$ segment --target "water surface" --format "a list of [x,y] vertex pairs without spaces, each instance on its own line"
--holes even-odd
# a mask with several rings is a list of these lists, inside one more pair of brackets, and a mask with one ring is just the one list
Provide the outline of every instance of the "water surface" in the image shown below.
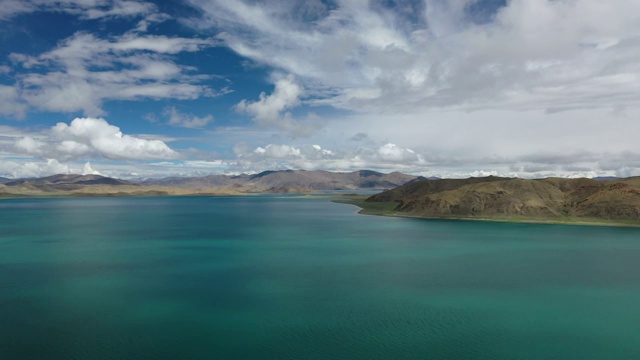
[[0,201],[0,359],[553,359],[640,359],[640,229],[405,219],[357,215],[354,206],[330,203],[325,199],[301,199],[286,197],[189,197],[181,198],[81,199],[25,199]]

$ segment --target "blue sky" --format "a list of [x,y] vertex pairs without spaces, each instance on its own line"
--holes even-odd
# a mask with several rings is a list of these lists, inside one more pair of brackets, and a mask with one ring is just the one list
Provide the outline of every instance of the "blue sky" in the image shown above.
[[344,171],[368,169],[447,177],[494,175],[529,177],[558,176],[640,176],[639,116],[640,94],[640,3],[634,0],[449,0],[252,1],[194,0],[156,1],[102,0],[0,0],[0,176],[16,178],[65,173],[93,173],[126,178],[254,172],[270,169],[294,169]]

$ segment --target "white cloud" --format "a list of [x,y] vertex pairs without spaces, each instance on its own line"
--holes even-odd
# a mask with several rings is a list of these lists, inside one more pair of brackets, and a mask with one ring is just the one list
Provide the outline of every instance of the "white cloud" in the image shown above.
[[156,6],[149,2],[119,0],[115,0],[106,8],[89,8],[84,12],[83,17],[90,19],[96,19],[108,17],[128,17],[144,15],[156,11]]
[[153,13],[148,15],[142,20],[139,21],[135,28],[130,31],[135,32],[147,32],[149,27],[154,24],[160,23],[170,19],[171,18],[169,15],[161,13]]
[[290,158],[297,158],[301,157],[300,149],[295,148],[287,145],[269,144],[264,148],[260,147],[256,148],[253,152],[258,155],[262,157],[279,159]]
[[19,153],[23,153],[32,155],[37,156],[42,156],[44,152],[43,148],[47,145],[45,142],[35,139],[29,136],[27,136],[15,141],[15,148]]
[[90,163],[91,162],[86,162],[83,167],[81,174],[84,175],[102,175],[101,173],[93,169]]
[[317,144],[295,146],[284,144],[269,144],[263,147],[259,146],[251,151],[245,143],[241,143],[236,146],[236,163],[230,162],[229,165],[232,169],[253,172],[266,170],[281,169],[327,170],[336,171],[352,171],[362,169],[372,169],[384,171],[391,171],[402,170],[413,173],[424,171],[424,161],[420,155],[411,150],[402,148],[392,144],[385,144],[376,149],[368,148],[349,149],[345,148],[337,149],[327,149]]
[[[170,55],[186,52],[195,52],[207,47],[215,46],[216,41],[212,39],[205,39],[142,35],[135,33],[129,33],[109,39],[102,39],[88,33],[79,32],[61,42],[52,50],[36,56],[12,53],[9,58],[16,64],[20,63],[25,71],[16,76],[19,80],[21,98],[34,108],[52,111],[69,112],[82,110],[87,116],[97,116],[103,114],[102,103],[107,100],[172,99],[194,99],[204,96],[215,96],[229,91],[223,88],[219,93],[198,83],[203,79],[203,75],[192,75],[194,68],[178,65]],[[12,109],[0,102],[0,109],[4,108],[15,113],[25,112],[25,105],[17,101]],[[2,97],[18,98],[18,92],[10,93],[11,87],[1,91],[7,94]]]
[[46,139],[40,140],[26,136],[16,141],[14,148],[15,152],[43,158],[54,158],[60,160],[102,158],[113,160],[137,160],[160,159],[174,159],[179,155],[162,141],[158,140],[148,140],[123,134],[118,127],[109,124],[104,119],[88,118],[76,118],[70,124],[60,123],[51,128]]
[[281,117],[284,111],[300,104],[299,99],[303,91],[301,87],[296,83],[294,77],[290,75],[286,77],[276,80],[275,85],[275,89],[271,95],[261,92],[259,101],[253,102],[244,100],[237,105],[237,110],[251,114],[259,125],[276,125],[283,121]]
[[57,160],[53,159],[34,161],[17,161],[0,159],[0,176],[11,178],[27,178],[47,176],[55,174],[65,174],[71,171],[67,165],[59,163]]
[[237,111],[250,114],[258,125],[264,127],[274,126],[287,132],[294,137],[308,137],[322,127],[323,123],[322,119],[313,114],[309,114],[306,118],[301,120],[295,119],[293,115],[288,110],[296,107],[300,105],[300,99],[304,92],[303,88],[296,83],[294,76],[290,75],[275,79],[275,88],[272,94],[268,95],[263,92],[259,95],[259,100],[254,102],[243,100],[235,106]]
[[584,0],[566,1],[532,0],[508,1],[505,6],[489,14],[484,21],[477,21],[470,9],[478,4],[473,0],[404,2],[388,8],[372,1],[339,1],[331,9],[315,1],[316,6],[301,9],[295,2],[280,2],[276,5],[253,1],[189,0],[205,13],[198,26],[215,26],[224,30],[220,36],[236,53],[292,74],[310,95],[320,95],[319,103],[370,113],[416,113],[429,108],[442,107],[564,110],[579,107],[613,107],[625,105],[637,106],[637,94],[640,90],[639,70],[636,59],[640,56],[640,25],[635,14],[640,12],[640,2],[633,0]]
[[4,20],[18,14],[33,11],[34,5],[28,1],[20,0],[5,0],[0,7],[0,20]]
[[210,123],[214,121],[213,115],[207,115],[203,117],[199,117],[191,114],[187,114],[179,112],[175,107],[169,107],[164,110],[164,115],[168,117],[168,123],[174,126],[188,128],[203,128]]
[[[198,171],[206,171],[207,164],[218,170],[226,165],[240,169],[290,168],[348,170],[363,168],[457,177],[475,174],[517,174],[523,176],[640,174],[638,135],[640,79],[640,25],[635,14],[640,13],[640,2],[633,0],[513,0],[479,15],[470,10],[494,1],[456,0],[395,1],[392,9],[383,1],[336,1],[330,6],[322,1],[187,0],[202,10],[201,18],[181,21],[218,34],[216,39],[172,38],[145,34],[150,25],[168,19],[150,4],[139,7],[131,1],[93,0],[55,1],[58,10],[86,19],[91,15],[105,19],[124,16],[139,24],[127,33],[106,38],[79,32],[41,55],[11,54],[14,68],[0,68],[0,72],[18,80],[17,86],[0,85],[0,114],[20,117],[28,106],[42,110],[71,112],[81,110],[93,116],[103,113],[102,103],[114,99],[189,99],[220,94],[200,84],[207,77],[177,62],[178,54],[220,45],[221,41],[237,53],[272,71],[273,90],[241,101],[235,108],[251,117],[260,128],[211,127],[206,136],[220,148],[233,148],[233,152],[199,157]],[[103,157],[93,145],[72,139],[51,139],[27,132],[17,144],[14,135],[3,137],[0,127],[0,157],[18,150],[41,158],[50,153],[64,159]],[[5,1],[0,9],[0,19],[25,11],[53,11],[46,0]],[[172,125],[205,127],[209,119],[175,111],[165,114]],[[298,115],[311,105],[327,105],[355,112],[317,111],[324,117]],[[163,172],[193,173],[186,163],[172,163],[161,168]],[[144,170],[120,169],[121,173],[159,173],[147,166]],[[223,163],[215,167],[213,158],[227,156]],[[274,128],[291,136],[291,140],[274,133]]]
[[48,0],[2,0],[2,5],[0,8],[0,20],[5,20],[20,14],[40,11],[61,12],[79,16],[84,19],[98,19],[110,17],[137,17],[158,11],[156,7],[153,3],[142,1],[114,0],[58,0],[54,1]]
[[15,87],[11,86],[0,85],[0,115],[9,115],[14,116],[19,119],[23,118],[25,114],[26,110],[26,105],[21,101],[17,90]]
[[423,162],[421,156],[410,149],[405,149],[398,146],[392,143],[388,143],[383,145],[378,148],[377,152],[381,159],[384,160],[394,162],[412,161]]
[[133,180],[151,177],[155,178],[171,176],[204,176],[225,171],[230,166],[224,161],[173,161],[151,162],[115,162],[111,161],[99,163],[99,171],[94,169],[92,163],[71,161],[63,162],[52,159],[0,158],[0,177],[15,178],[25,178],[40,177],[58,174],[80,174],[87,175],[91,174]]

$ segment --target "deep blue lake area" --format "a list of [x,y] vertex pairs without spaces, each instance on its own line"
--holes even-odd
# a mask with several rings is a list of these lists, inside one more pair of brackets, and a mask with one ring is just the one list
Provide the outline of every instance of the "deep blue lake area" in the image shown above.
[[104,198],[70,199],[0,199],[0,359],[93,359],[581,359],[640,359],[640,229],[634,228],[407,219],[357,215],[357,208],[320,198],[259,196],[251,197]]

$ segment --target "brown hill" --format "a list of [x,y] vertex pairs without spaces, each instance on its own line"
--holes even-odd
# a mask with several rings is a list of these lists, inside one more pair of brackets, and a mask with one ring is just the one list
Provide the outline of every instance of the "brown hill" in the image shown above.
[[412,216],[436,217],[507,218],[534,218],[547,219],[572,218],[636,221],[640,221],[640,178],[632,178],[609,181],[600,181],[589,179],[569,179],[553,178],[530,180],[511,178],[487,177],[483,178],[426,180],[419,181],[369,197],[366,202],[397,202],[394,212]]
[[247,175],[234,176],[216,175],[208,175],[210,176],[196,177],[172,177],[157,179],[149,179],[141,182],[138,184],[145,186],[166,186],[193,189],[216,187],[228,187],[243,184],[250,177]]
[[55,175],[41,178],[10,180],[3,183],[7,188],[11,188],[46,192],[67,191],[75,190],[90,185],[108,185],[112,186],[135,185],[128,181],[111,178],[98,175],[86,175],[64,174]]

